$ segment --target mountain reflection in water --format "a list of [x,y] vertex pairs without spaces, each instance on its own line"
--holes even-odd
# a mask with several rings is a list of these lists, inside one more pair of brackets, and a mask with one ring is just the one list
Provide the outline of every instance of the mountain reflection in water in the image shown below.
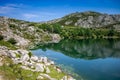
[[[87,39],[85,40],[63,40],[58,43],[53,43],[49,44],[39,45],[39,48],[33,51],[34,54],[39,56],[43,55],[48,57],[52,59],[57,63],[55,64],[63,64],[64,66],[68,66],[72,68],[73,68],[73,72],[74,72],[80,76],[84,78],[82,79],[89,80],[120,80],[120,40],[118,39]],[[78,78],[75,79],[79,80]],[[68,71],[70,70],[68,69],[67,69]]]

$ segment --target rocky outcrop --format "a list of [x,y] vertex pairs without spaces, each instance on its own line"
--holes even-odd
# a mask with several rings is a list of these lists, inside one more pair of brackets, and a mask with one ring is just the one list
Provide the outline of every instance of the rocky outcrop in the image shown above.
[[[35,79],[38,80],[46,80],[44,79],[51,80],[59,80],[55,78],[52,78],[49,74],[51,73],[50,66],[54,66],[52,68],[56,70],[59,74],[63,72],[62,71],[59,67],[59,71],[58,69],[54,64],[54,62],[50,60],[46,57],[38,57],[30,54],[32,53],[28,51],[23,49],[11,50],[7,49],[7,47],[1,46],[0,46],[0,66],[3,66],[3,62],[2,62],[4,58],[5,57],[1,57],[2,56],[8,56],[13,62],[13,64],[22,64],[19,66],[23,69],[28,70],[35,72],[40,72],[40,75]],[[71,77],[72,78],[67,78],[63,79],[65,78],[63,77],[64,78],[60,80],[73,80],[75,80]],[[0,77],[1,80],[3,78],[1,77]],[[65,77],[69,77],[67,76],[65,76]]]
[[104,14],[96,12],[90,11],[86,11],[88,12],[78,12],[67,15],[61,18],[56,20],[49,21],[46,23],[58,23],[62,25],[78,26],[86,28],[93,28],[98,27],[96,28],[103,27],[104,27],[111,24],[115,24],[113,25],[112,26],[112,27],[119,22],[120,22],[120,14],[112,14],[114,15],[110,14],[112,15],[106,14]]
[[56,34],[51,34],[52,39],[52,43],[58,43],[61,39],[60,35]]
[[[22,47],[28,46],[28,45],[30,41],[29,40],[24,38],[25,37],[21,37],[20,35],[15,34],[13,30],[11,29],[10,28],[10,24],[9,26],[10,22],[12,25],[13,23],[9,21],[9,18],[5,17],[0,17],[0,27],[1,25],[0,30],[0,36],[1,34],[4,38],[5,41],[6,39],[6,41],[10,39],[10,38],[14,38],[17,42],[16,45]],[[14,25],[18,25],[16,24],[14,22]]]
[[38,44],[42,42],[47,43],[55,42],[55,43],[60,41],[61,39],[59,35],[58,34],[48,33],[46,30],[46,32],[41,29],[37,27],[36,28],[34,24],[38,24],[40,23],[34,23],[33,25],[33,23],[25,21],[13,19],[5,17],[0,17],[0,35],[1,35],[3,36],[5,41],[7,41],[11,38],[14,38],[16,41],[17,42],[16,45],[22,48],[25,48],[27,46],[33,44],[31,43]]

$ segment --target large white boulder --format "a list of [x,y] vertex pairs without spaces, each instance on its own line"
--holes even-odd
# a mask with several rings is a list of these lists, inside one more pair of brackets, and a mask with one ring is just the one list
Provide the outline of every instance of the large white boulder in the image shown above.
[[9,57],[14,58],[16,57],[16,55],[14,51],[10,50],[9,51]]
[[42,60],[44,63],[47,63],[48,61],[47,57],[43,57]]
[[25,54],[21,56],[21,60],[24,61],[28,61],[29,59],[29,55],[27,54]]
[[39,63],[38,62],[35,66],[36,69],[34,69],[38,72],[41,71],[39,72],[44,72],[44,65]]
[[48,62],[52,65],[56,64],[53,62],[55,61],[53,61]]

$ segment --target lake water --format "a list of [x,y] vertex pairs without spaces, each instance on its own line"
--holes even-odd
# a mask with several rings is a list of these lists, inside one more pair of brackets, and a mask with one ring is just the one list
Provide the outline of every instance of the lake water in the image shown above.
[[57,43],[43,45],[39,45],[39,48],[35,50],[32,50],[33,53],[38,56],[46,56],[50,59],[54,61],[55,61],[56,65],[60,66],[64,71],[70,74],[78,80],[82,79],[81,78],[84,80],[120,80],[120,40],[111,40],[113,39],[106,40],[102,39],[98,39],[92,40],[94,39],[90,39],[88,40],[78,40],[80,41],[74,40],[62,40],[61,42]]

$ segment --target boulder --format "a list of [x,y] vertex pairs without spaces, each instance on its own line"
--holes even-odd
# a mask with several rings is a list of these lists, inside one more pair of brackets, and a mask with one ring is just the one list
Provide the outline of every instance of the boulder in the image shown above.
[[10,50],[9,51],[9,57],[14,58],[16,58],[16,55],[14,51]]
[[29,58],[28,54],[25,54],[21,56],[21,60],[24,61],[28,61],[29,59]]
[[29,51],[21,49],[18,49],[17,52],[23,55],[30,53],[29,52]]
[[54,61],[50,61],[50,64],[53,65],[54,65]]
[[37,62],[38,61],[38,57],[37,56],[33,56],[32,55],[31,60]]
[[47,57],[43,57],[42,61],[45,63],[47,63],[48,60]]
[[30,70],[31,69],[26,66],[21,66],[21,68],[26,70]]
[[14,58],[16,59],[12,59],[14,63],[15,64],[17,64],[21,63],[22,65],[23,61],[22,61],[18,58]]
[[56,68],[57,72],[60,73],[63,71],[59,68]]
[[43,77],[39,75],[36,80],[43,80],[44,78]]
[[36,69],[34,70],[38,72],[41,71],[39,72],[44,72],[44,68],[43,64],[37,63],[35,66]]

